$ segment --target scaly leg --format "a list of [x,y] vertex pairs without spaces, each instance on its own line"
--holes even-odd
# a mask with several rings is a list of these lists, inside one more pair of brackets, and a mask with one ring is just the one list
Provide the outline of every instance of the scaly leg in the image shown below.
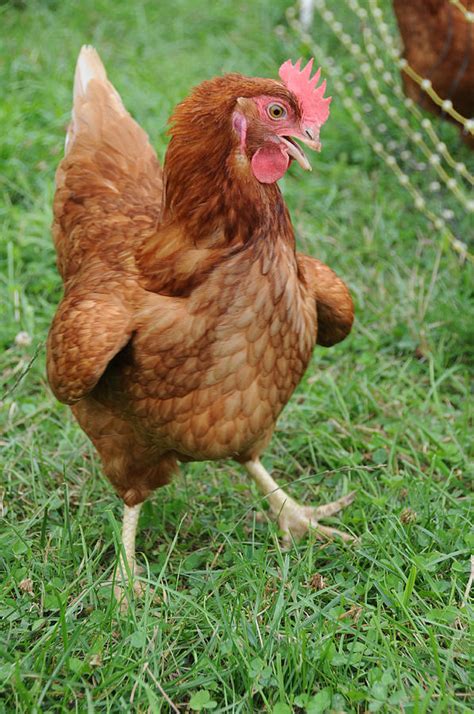
[[141,595],[143,591],[142,585],[133,578],[138,571],[135,554],[135,543],[137,526],[142,503],[131,507],[124,505],[124,509],[122,527],[122,540],[123,550],[120,555],[118,572],[117,573],[117,583],[114,591],[116,599],[126,608],[126,602],[124,599],[124,584],[128,582],[130,576],[132,581],[134,590],[137,595]]
[[284,532],[284,543],[288,546],[292,538],[297,540],[305,535],[310,530],[314,531],[317,537],[322,540],[328,540],[337,536],[346,541],[354,541],[353,537],[332,527],[324,526],[319,523],[319,519],[332,516],[350,504],[354,499],[357,492],[354,491],[335,501],[318,507],[304,506],[299,504],[281,489],[258,459],[244,464],[259,489],[268,500],[271,512],[277,518],[280,529]]

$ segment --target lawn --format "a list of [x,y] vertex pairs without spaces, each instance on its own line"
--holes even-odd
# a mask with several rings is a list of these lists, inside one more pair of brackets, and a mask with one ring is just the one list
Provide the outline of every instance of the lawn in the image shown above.
[[[82,42],[96,45],[126,105],[149,133],[161,158],[166,148],[166,121],[174,105],[200,80],[228,71],[275,77],[282,61],[309,51],[287,26],[284,0],[224,1],[28,0],[0,4],[0,199],[1,405],[0,460],[0,712],[166,712],[171,711],[290,712],[471,712],[474,699],[472,601],[463,602],[474,548],[472,483],[473,475],[474,271],[413,206],[409,194],[370,147],[335,90],[331,117],[323,132],[323,150],[307,176],[294,166],[282,183],[301,248],[328,263],[350,284],[356,303],[357,321],[349,339],[328,352],[318,347],[303,382],[284,412],[263,461],[293,497],[323,503],[356,488],[357,499],[334,524],[360,537],[357,545],[321,544],[311,537],[283,552],[275,525],[260,516],[266,508],[241,468],[232,463],[185,465],[173,484],[155,494],[143,508],[137,547],[144,570],[145,595],[123,614],[116,607],[110,583],[116,562],[121,506],[104,477],[90,443],[46,386],[44,341],[61,291],[49,229],[55,169],[61,155],[70,107],[74,62]],[[456,159],[474,170],[474,155],[461,145],[452,126],[435,124]],[[460,208],[451,219],[453,234],[472,246],[472,224]],[[314,34],[338,62],[340,49],[327,25],[318,20]],[[425,192],[431,177],[414,167],[413,179]],[[429,198],[441,210],[450,200],[443,188]],[[358,73],[357,66],[340,53],[344,72]],[[399,147],[409,140],[394,127],[391,136]]]

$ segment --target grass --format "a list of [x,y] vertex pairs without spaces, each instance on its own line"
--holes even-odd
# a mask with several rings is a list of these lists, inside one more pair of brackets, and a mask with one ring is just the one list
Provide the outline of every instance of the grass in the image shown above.
[[[461,606],[474,545],[472,529],[473,423],[473,269],[441,246],[439,237],[413,209],[403,189],[372,154],[336,97],[312,176],[293,168],[282,184],[302,248],[328,262],[350,283],[357,303],[357,323],[349,340],[331,351],[317,349],[305,379],[285,411],[264,460],[291,494],[303,500],[328,501],[355,487],[358,500],[342,515],[342,527],[361,537],[356,547],[333,543],[322,547],[311,538],[282,553],[276,528],[258,517],[264,507],[240,468],[230,463],[188,465],[177,480],[145,504],[137,543],[147,585],[145,596],[122,615],[116,609],[109,584],[116,561],[121,506],[102,476],[91,445],[47,388],[44,371],[44,339],[61,290],[49,231],[54,171],[62,150],[75,58],[83,41],[96,44],[122,97],[164,155],[166,116],[192,84],[225,70],[274,77],[281,61],[302,51],[295,39],[275,35],[273,27],[284,23],[285,1],[197,4],[190,0],[154,2],[34,0],[0,6],[3,35],[0,55],[1,191],[0,282],[2,308],[0,373],[3,381],[1,451],[3,520],[0,535],[0,712],[164,712],[181,709],[239,712],[470,712],[473,700],[472,605]],[[472,168],[472,155],[457,145],[452,150]],[[469,222],[461,214],[456,228],[468,239]],[[449,140],[455,136],[449,127],[440,127]],[[330,43],[321,25],[318,40]],[[32,343],[15,336],[24,330]]]

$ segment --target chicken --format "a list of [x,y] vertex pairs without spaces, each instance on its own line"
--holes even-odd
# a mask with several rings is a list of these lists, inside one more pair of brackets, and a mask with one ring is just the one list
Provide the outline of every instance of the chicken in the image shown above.
[[277,419],[307,367],[315,343],[330,347],[350,333],[354,309],[347,286],[323,263],[296,252],[292,224],[277,183],[293,159],[307,170],[311,165],[294,138],[319,151],[319,132],[329,113],[329,98],[324,98],[325,82],[318,86],[320,71],[311,78],[312,61],[303,69],[287,60],[280,69],[280,81],[231,74],[201,83],[176,109],[171,120],[170,137],[163,172],[144,132],[127,113],[94,48],[82,48],[76,69],[72,120],[67,134],[65,156],[57,170],[53,233],[64,293],[48,335],[47,366],[49,383],[58,400],[68,405],[99,453],[107,477],[124,503],[122,577],[133,576],[135,569],[135,537],[141,505],[151,492],[169,481],[180,462],[231,459],[244,465],[262,492],[286,536],[301,537],[310,527],[322,538],[337,535],[348,541],[350,536],[318,522],[352,502],[353,492],[318,508],[300,506],[280,489],[258,459],[270,441]]
[[[443,100],[451,100],[454,108],[464,117],[469,118],[474,115],[474,55],[472,50],[474,42],[474,23],[468,21],[463,12],[447,0],[393,0],[393,5],[404,46],[404,56],[412,68],[423,78],[430,80],[434,89]],[[436,114],[442,114],[442,109],[432,101],[413,79],[402,73],[405,93],[422,107]],[[470,147],[474,149],[474,135],[462,133],[462,137]],[[473,0],[459,0],[466,10],[474,10]],[[449,115],[443,115],[450,120]]]

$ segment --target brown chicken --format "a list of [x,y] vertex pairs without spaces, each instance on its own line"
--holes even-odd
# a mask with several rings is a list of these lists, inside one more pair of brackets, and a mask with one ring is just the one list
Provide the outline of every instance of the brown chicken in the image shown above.
[[47,362],[49,382],[58,399],[71,406],[72,412],[97,449],[106,475],[124,502],[122,578],[135,571],[135,531],[141,504],[154,489],[167,483],[181,461],[232,459],[244,465],[264,495],[287,536],[299,537],[311,526],[320,537],[349,536],[318,522],[352,502],[354,493],[317,508],[300,506],[278,487],[258,460],[271,438],[278,416],[303,375],[315,343],[330,347],[350,333],[354,309],[347,287],[326,265],[296,252],[292,223],[276,183],[294,158],[304,169],[310,164],[294,138],[319,151],[319,129],[328,116],[330,106],[317,72],[311,79],[311,62],[303,70],[287,61],[280,69],[281,82],[232,74],[203,82],[177,107],[171,119],[170,140],[163,173],[145,134],[126,111],[94,49],[83,47],[76,70],[72,119],[66,139],[66,154],[57,171],[53,232],[65,292],[49,332]]
[[[404,56],[412,68],[422,77],[431,81],[433,88],[443,100],[450,99],[455,109],[466,118],[474,117],[474,22],[468,22],[463,12],[448,0],[393,0],[393,5],[404,46]],[[402,72],[405,93],[422,107],[436,114],[442,114],[442,111],[419,86],[415,81]],[[474,135],[462,132],[463,140],[474,149]],[[459,0],[467,11],[474,11],[474,0]],[[453,122],[448,114],[443,116]]]

